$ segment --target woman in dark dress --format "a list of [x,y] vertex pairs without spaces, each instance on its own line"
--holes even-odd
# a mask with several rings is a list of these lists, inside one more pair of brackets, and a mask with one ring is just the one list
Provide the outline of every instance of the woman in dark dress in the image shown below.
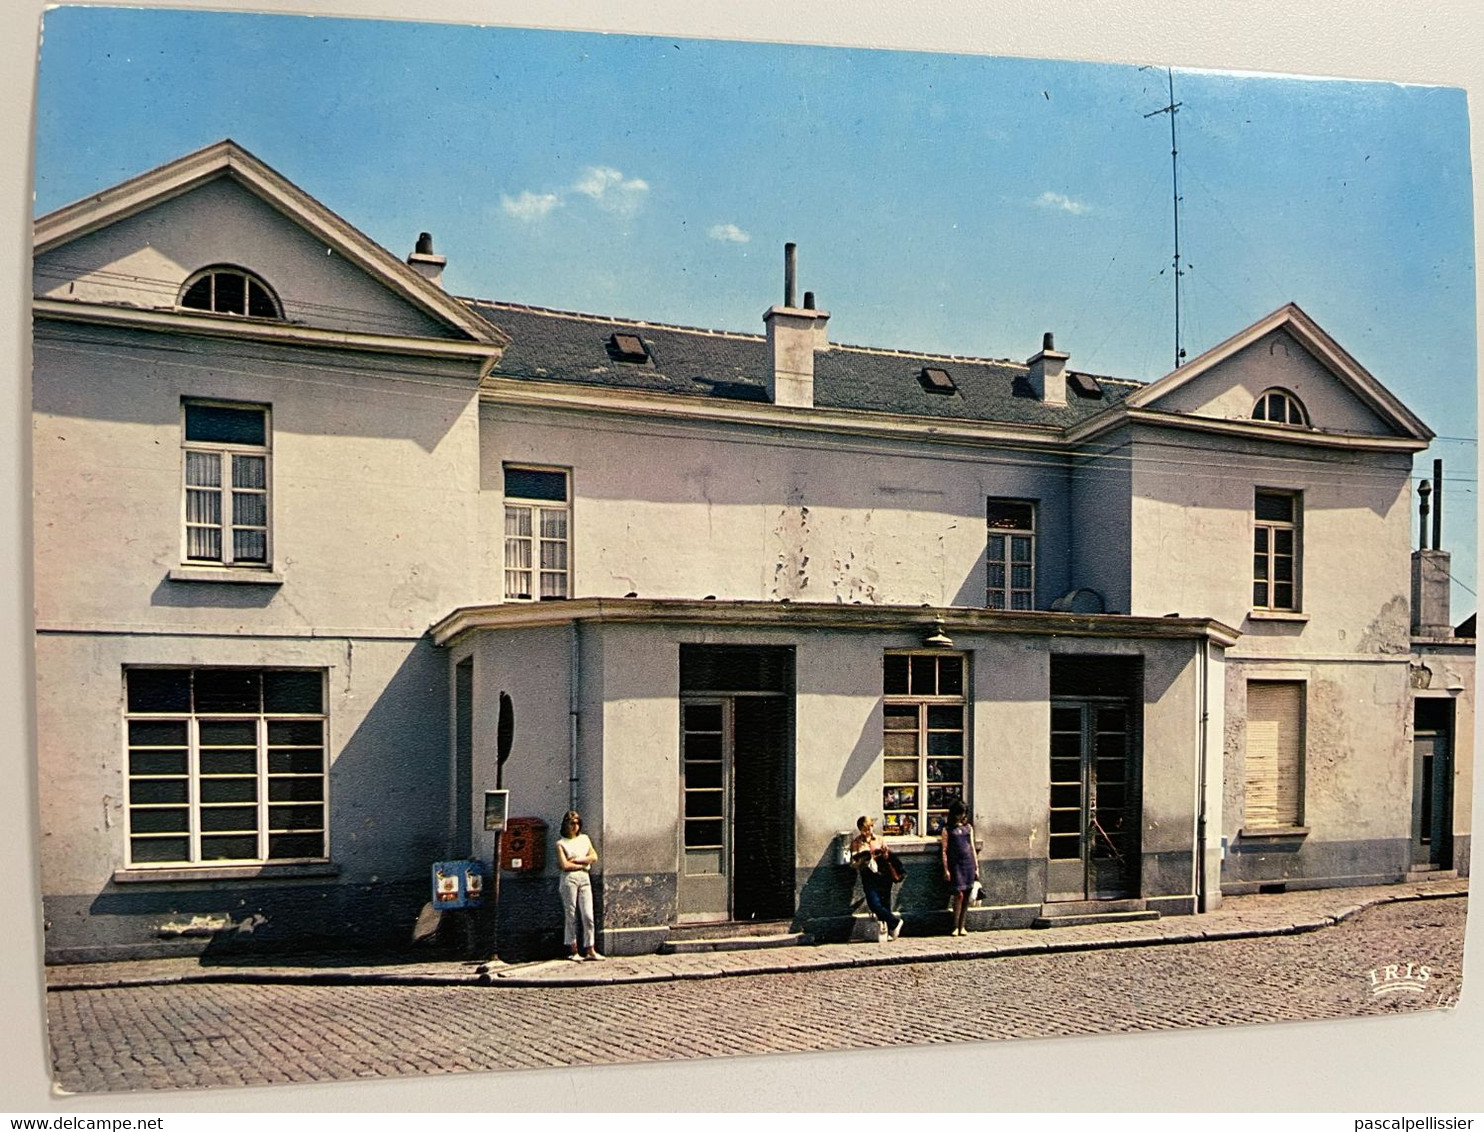
[[941,833],[941,852],[944,878],[953,896],[954,928],[950,934],[957,936],[967,935],[964,921],[971,891],[978,878],[976,853],[973,830],[965,803],[956,797],[950,804],[947,823]]

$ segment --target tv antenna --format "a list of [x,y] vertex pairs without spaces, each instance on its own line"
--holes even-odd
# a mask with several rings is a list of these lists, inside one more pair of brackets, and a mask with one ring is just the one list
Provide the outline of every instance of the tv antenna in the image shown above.
[[[1183,363],[1185,352],[1182,343],[1181,314],[1181,280],[1183,276],[1180,248],[1180,208],[1181,200],[1178,177],[1178,150],[1176,126],[1176,116],[1181,105],[1174,97],[1172,68],[1167,67],[1169,103],[1164,107],[1144,115],[1145,120],[1161,114],[1169,114],[1171,145],[1174,248],[1173,263],[1174,285],[1174,324],[1175,330],[1174,367],[1178,369]],[[1141,70],[1153,69],[1141,66]]]

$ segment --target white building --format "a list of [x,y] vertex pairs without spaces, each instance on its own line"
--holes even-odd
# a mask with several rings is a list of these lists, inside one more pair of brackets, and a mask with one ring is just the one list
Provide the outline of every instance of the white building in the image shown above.
[[[223,142],[44,217],[35,226],[35,436],[38,722],[48,955],[61,960],[236,946],[396,946],[408,941],[435,859],[487,851],[481,795],[495,785],[498,703],[508,695],[517,726],[504,778],[515,814],[556,822],[575,804],[600,847],[599,920],[607,950],[652,951],[696,925],[760,919],[829,939],[859,923],[838,834],[877,814],[910,868],[898,900],[913,931],[935,931],[945,903],[931,833],[955,794],[972,807],[988,899],[970,923],[980,929],[1103,910],[1193,914],[1228,891],[1399,881],[1418,869],[1466,870],[1473,648],[1447,632],[1446,583],[1411,593],[1409,470],[1432,433],[1296,306],[1287,306],[1152,385],[1077,373],[1049,339],[1025,364],[836,345],[811,294],[796,302],[792,271],[759,336],[663,326],[448,296],[429,240],[402,263],[231,142]],[[502,879],[502,946],[513,953],[550,947],[560,923],[551,860]],[[1445,556],[1421,550],[1416,572],[1445,571]]]

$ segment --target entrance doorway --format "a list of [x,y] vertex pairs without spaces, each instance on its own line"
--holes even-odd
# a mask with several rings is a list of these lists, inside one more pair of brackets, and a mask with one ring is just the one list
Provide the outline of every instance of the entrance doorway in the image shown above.
[[681,646],[681,837],[678,885],[678,920],[683,923],[791,918],[794,911],[794,789],[792,723],[793,659],[792,649],[719,646]]
[[1439,870],[1452,869],[1452,750],[1453,704],[1451,699],[1421,698],[1414,701],[1412,863],[1414,869]]
[[1052,661],[1049,827],[1047,901],[1113,900],[1138,896],[1141,860],[1140,817],[1141,783],[1139,688],[1143,682],[1141,658],[1054,657]]

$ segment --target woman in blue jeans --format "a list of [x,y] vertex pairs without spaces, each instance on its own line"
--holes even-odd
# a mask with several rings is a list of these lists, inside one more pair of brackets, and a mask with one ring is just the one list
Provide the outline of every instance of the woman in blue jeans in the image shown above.
[[886,938],[894,940],[901,934],[904,918],[890,911],[892,879],[886,858],[888,851],[884,842],[875,835],[873,818],[863,815],[857,821],[858,834],[851,842],[851,862],[859,873],[867,905],[874,918],[890,929]]

